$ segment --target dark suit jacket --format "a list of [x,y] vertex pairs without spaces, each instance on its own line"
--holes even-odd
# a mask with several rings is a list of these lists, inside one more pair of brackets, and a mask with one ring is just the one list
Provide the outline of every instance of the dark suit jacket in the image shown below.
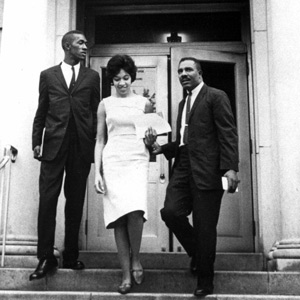
[[[206,190],[211,189],[222,189],[221,176],[228,170],[233,170],[238,171],[238,139],[237,132],[229,100],[226,94],[222,91],[208,86],[205,83],[194,102],[190,115],[188,127],[189,129],[188,140],[188,144],[192,174],[198,188]],[[182,113],[185,100],[182,100],[179,104],[179,109],[177,123],[177,132],[176,141],[162,146],[162,150],[168,160],[175,157],[174,167],[175,169],[178,162],[178,152],[180,141],[180,132]]]
[[33,150],[37,145],[41,145],[42,141],[43,129],[45,130],[42,159],[49,161],[55,158],[60,148],[67,129],[71,110],[72,109],[73,114],[76,125],[81,151],[88,162],[93,162],[94,153],[94,145],[96,133],[97,121],[97,109],[100,98],[100,81],[99,74],[95,71],[80,65],[79,73],[74,88],[70,94],[62,72],[60,65],[58,65],[41,72],[40,76],[39,93],[39,102],[33,124],[32,141]]

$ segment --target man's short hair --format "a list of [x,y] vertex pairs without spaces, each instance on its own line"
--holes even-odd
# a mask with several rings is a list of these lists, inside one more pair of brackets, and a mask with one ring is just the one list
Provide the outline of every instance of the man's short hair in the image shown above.
[[198,71],[201,76],[203,73],[201,65],[200,60],[197,59],[193,57],[183,57],[179,62],[179,64],[184,61],[185,61],[189,60],[194,61],[195,64]]
[[65,45],[67,42],[72,43],[72,42],[74,38],[74,34],[79,34],[84,35],[84,33],[82,31],[78,30],[73,30],[71,31],[70,31],[64,34],[64,36],[62,38],[62,47],[64,51],[65,49]]

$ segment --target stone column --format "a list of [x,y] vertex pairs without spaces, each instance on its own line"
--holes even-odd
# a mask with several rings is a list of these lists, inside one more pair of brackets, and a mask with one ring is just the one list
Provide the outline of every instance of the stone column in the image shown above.
[[273,125],[277,123],[274,120],[271,95],[270,80],[271,73],[270,68],[268,29],[267,0],[254,0],[250,2],[251,27],[253,82],[254,101],[253,101],[255,121],[255,156],[257,169],[253,170],[257,177],[257,203],[254,204],[257,210],[258,226],[256,250],[267,255],[273,243],[278,237],[280,233],[280,201],[277,190],[279,183],[279,178],[277,175],[279,167],[277,151],[274,135]]
[[300,21],[299,17],[300,11],[300,3],[296,0],[284,1],[272,0],[266,2],[266,8],[267,16],[270,76],[269,84],[270,90],[270,102],[272,115],[273,129],[272,133],[273,137],[272,143],[276,146],[277,154],[276,164],[279,166],[275,173],[277,184],[276,189],[272,192],[278,195],[279,201],[280,231],[279,230],[278,240],[269,254],[269,267],[278,270],[300,270],[300,221],[299,217],[300,213],[300,91],[299,87],[300,73],[300,42],[299,35]]
[[[1,101],[0,116],[0,160],[5,145],[9,144],[18,149],[19,153],[16,163],[12,165],[11,170],[10,190],[9,194],[7,254],[36,255],[37,218],[39,197],[38,192],[39,163],[33,159],[31,142],[32,124],[38,101],[38,93],[39,75],[42,70],[52,66],[62,57],[62,51],[59,57],[56,50],[57,35],[61,35],[62,30],[69,31],[74,24],[70,18],[71,8],[75,9],[73,0],[54,1],[50,0],[10,0],[4,2],[3,30],[0,57],[0,97]],[[64,16],[57,17],[58,13],[65,12]],[[58,226],[63,222],[59,218]]]

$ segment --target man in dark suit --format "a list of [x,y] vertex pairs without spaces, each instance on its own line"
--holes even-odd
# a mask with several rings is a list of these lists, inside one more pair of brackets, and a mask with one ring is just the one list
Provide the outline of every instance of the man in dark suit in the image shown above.
[[[175,235],[191,258],[191,268],[198,276],[197,289],[193,292],[197,296],[204,296],[213,292],[214,265],[216,250],[216,230],[223,192],[221,176],[227,177],[228,185],[228,192],[232,193],[236,190],[238,183],[238,141],[237,132],[229,100],[226,94],[222,91],[208,86],[203,82],[201,66],[199,61],[191,56],[180,60],[178,70],[179,79],[183,88],[189,95],[179,103],[179,110],[177,122],[177,132],[176,141],[161,146],[155,143],[153,147],[155,154],[163,153],[167,159],[175,158],[171,176],[166,195],[164,206],[161,212],[162,218]],[[188,216],[192,212],[193,218],[193,226],[189,223]]]
[[65,238],[63,256],[63,267],[77,270],[84,269],[84,264],[77,259],[79,254],[78,245],[78,237],[85,197],[86,183],[93,157],[97,120],[96,113],[100,98],[100,81],[99,74],[95,71],[87,68],[82,64],[87,54],[87,40],[82,32],[74,30],[65,34],[62,39],[62,46],[65,54],[64,60],[61,64],[48,69],[41,72],[39,88],[39,102],[33,124],[32,143],[34,158],[41,161],[39,184],[40,197],[38,219],[38,245],[37,256],[39,260],[37,268],[30,276],[30,280],[42,278],[49,272],[55,270],[58,264],[53,251],[54,246],[57,202],[61,189],[64,175],[64,192],[66,200],[65,209]]

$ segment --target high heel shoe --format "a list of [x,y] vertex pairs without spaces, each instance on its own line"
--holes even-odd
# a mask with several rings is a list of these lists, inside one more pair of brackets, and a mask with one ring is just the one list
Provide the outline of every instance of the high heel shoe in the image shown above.
[[135,282],[135,283],[139,285],[143,283],[144,279],[144,270],[142,269],[133,269],[132,272],[132,276]]
[[121,294],[126,294],[130,292],[132,285],[131,283],[122,283],[118,288],[118,292]]

